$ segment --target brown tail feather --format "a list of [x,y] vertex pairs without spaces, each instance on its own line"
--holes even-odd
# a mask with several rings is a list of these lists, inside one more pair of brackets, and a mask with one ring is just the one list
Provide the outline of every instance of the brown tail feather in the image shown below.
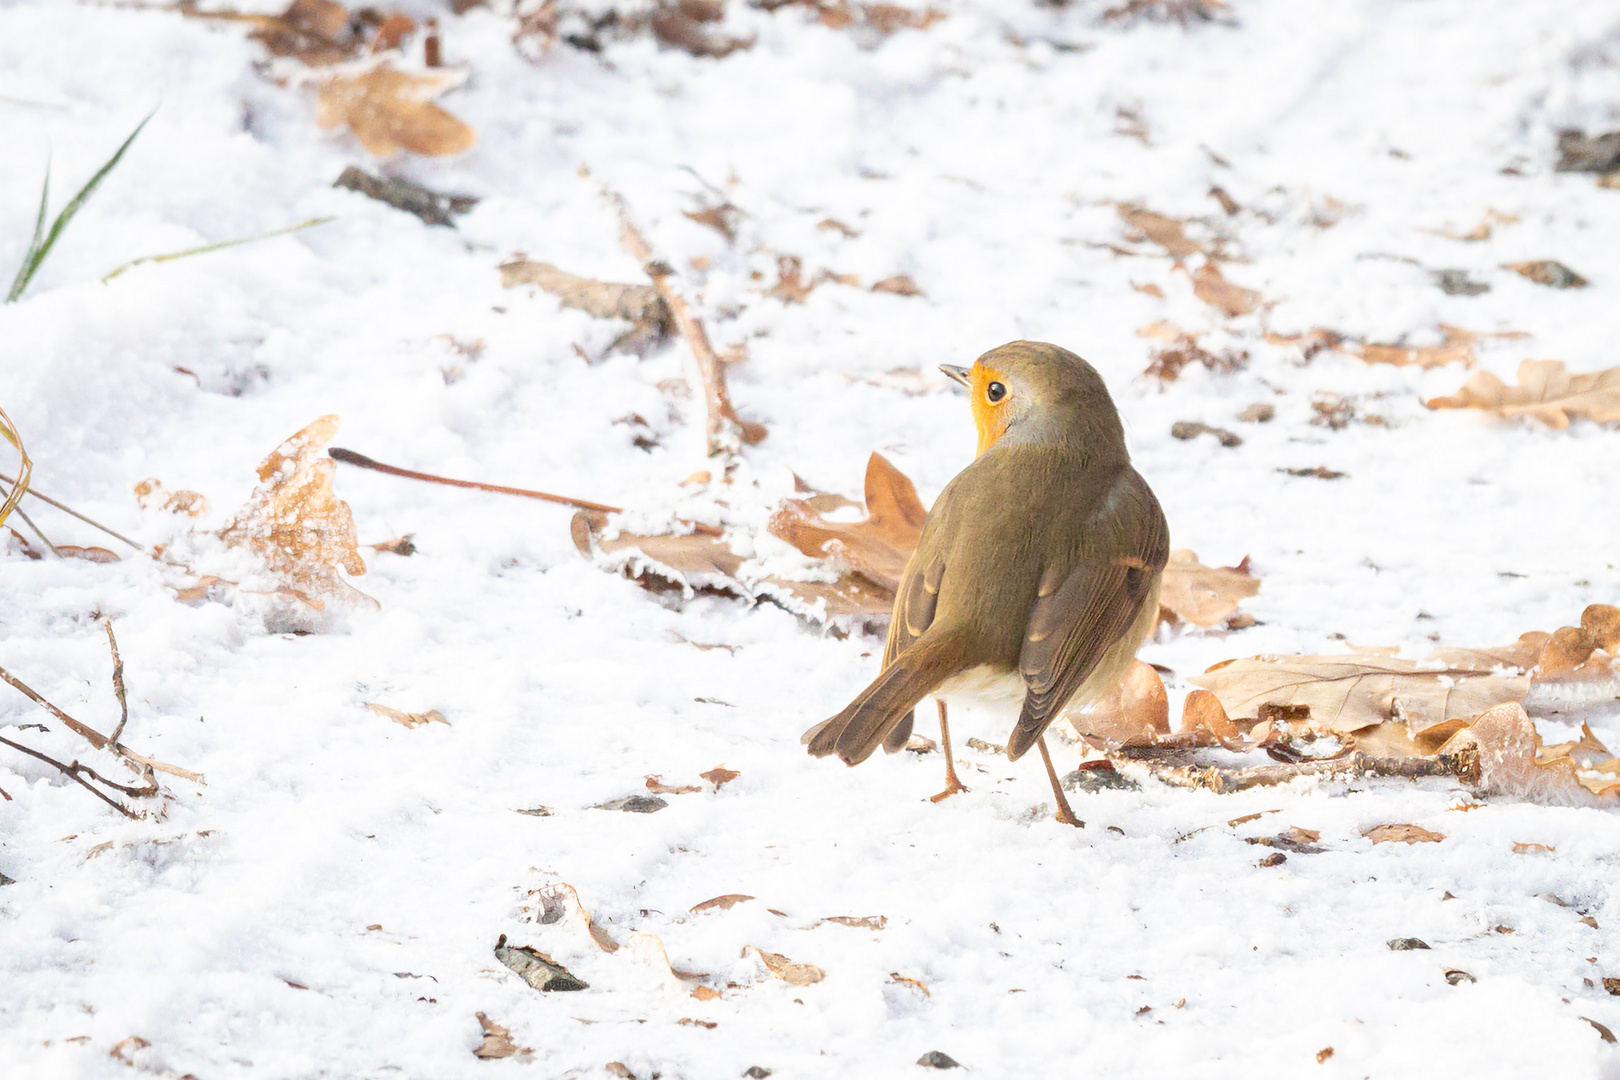
[[898,725],[909,718],[917,702],[963,667],[961,640],[952,636],[931,637],[928,633],[903,652],[844,711],[805,734],[811,755],[826,756],[836,752],[845,763],[852,766],[866,759]]

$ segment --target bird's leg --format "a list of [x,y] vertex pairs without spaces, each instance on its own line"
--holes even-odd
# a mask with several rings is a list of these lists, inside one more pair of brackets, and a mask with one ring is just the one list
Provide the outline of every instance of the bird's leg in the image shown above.
[[1084,828],[1084,822],[1076,818],[1062,790],[1060,782],[1052,761],[1043,733],[1037,740],[1043,762],[1055,796],[1057,807],[1055,818],[1057,822]]
[[946,772],[946,789],[930,798],[932,802],[938,802],[954,794],[969,791],[960,781],[955,771],[948,727],[946,702],[942,699],[936,699],[938,710]]

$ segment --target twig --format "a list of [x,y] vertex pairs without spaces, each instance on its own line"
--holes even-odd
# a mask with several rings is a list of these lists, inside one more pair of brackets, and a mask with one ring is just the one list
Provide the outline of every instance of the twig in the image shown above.
[[121,714],[120,719],[109,738],[110,745],[115,749],[120,746],[119,739],[128,721],[128,709],[124,679],[124,666],[117,645],[110,618],[103,618],[103,625],[108,639],[113,661],[112,686],[120,706]]
[[[44,762],[54,767],[126,817],[134,820],[139,816],[128,809],[95,787],[81,776],[81,772],[90,774],[104,783],[108,783],[87,767],[81,765],[76,761],[70,765],[66,765],[46,755],[0,735],[0,743]],[[156,787],[154,781],[153,790],[155,794]],[[109,785],[122,788],[121,785]]]
[[702,323],[690,310],[674,283],[674,271],[668,264],[656,259],[648,242],[632,221],[624,198],[604,184],[601,189],[617,211],[621,226],[621,240],[627,252],[639,262],[659,293],[694,356],[703,386],[707,413],[706,431],[708,454],[714,456],[735,452],[742,443],[755,444],[764,439],[767,433],[763,425],[741,419],[732,405],[726,383],[723,363],[712,347]]
[[83,737],[98,749],[109,750],[144,770],[148,769],[166,773],[200,784],[205,782],[201,774],[173,765],[147,758],[121,745],[116,746],[105,736],[68,715],[0,666],[0,681],[6,682],[43,707],[71,730]]
[[53,556],[61,557],[56,547],[19,506],[12,510],[35,534],[43,543]]
[[1345,756],[1328,760],[1237,768],[1213,766],[1181,765],[1141,758],[1133,759],[1146,766],[1158,779],[1173,786],[1226,793],[1285,783],[1303,776],[1379,776],[1409,779],[1438,776],[1459,777],[1458,764],[1435,758],[1377,758],[1358,751]]
[[583,509],[612,513],[624,512],[619,507],[538,491],[449,478],[387,465],[348,449],[331,446],[327,453],[334,460],[391,475],[453,486],[533,498]]
[[[105,533],[141,552],[146,552],[146,547],[122,535],[77,511],[29,486],[25,493],[34,497]],[[13,479],[4,473],[0,473],[0,480],[8,484],[14,484]]]

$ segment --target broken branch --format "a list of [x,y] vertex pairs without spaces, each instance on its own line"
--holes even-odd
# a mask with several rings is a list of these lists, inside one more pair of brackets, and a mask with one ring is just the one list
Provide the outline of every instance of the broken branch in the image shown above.
[[736,452],[742,443],[755,444],[766,438],[766,430],[763,425],[740,418],[730,400],[722,361],[712,347],[702,323],[692,312],[675,286],[673,269],[666,263],[655,258],[649,243],[633,223],[624,198],[604,184],[601,189],[617,211],[621,226],[621,240],[626,250],[642,265],[694,356],[704,390],[707,417],[706,430],[708,454],[714,456]]
[[137,819],[138,815],[95,787],[80,774],[86,774],[109,786],[133,795],[148,795],[156,793],[156,784],[147,771],[151,791],[130,788],[107,781],[93,770],[74,761],[71,765],[66,765],[34,749],[0,736],[0,743],[48,764],[79,784],[127,818]]
[[120,718],[109,739],[109,743],[116,748],[119,744],[119,739],[128,721],[128,708],[124,680],[124,667],[114,635],[110,618],[104,618],[103,625],[108,639],[113,661],[112,683],[115,694],[120,706]]
[[388,465],[347,449],[332,446],[327,453],[334,460],[387,474],[428,482],[537,499],[588,510],[615,513],[622,512],[622,508],[580,499],[538,491],[449,478]]
[[1158,779],[1173,786],[1227,793],[1286,783],[1303,776],[1378,776],[1408,779],[1437,776],[1450,777],[1469,781],[1476,780],[1467,763],[1451,758],[1378,758],[1358,751],[1344,757],[1324,760],[1238,768],[1176,764],[1128,753],[1120,756],[1141,762]]

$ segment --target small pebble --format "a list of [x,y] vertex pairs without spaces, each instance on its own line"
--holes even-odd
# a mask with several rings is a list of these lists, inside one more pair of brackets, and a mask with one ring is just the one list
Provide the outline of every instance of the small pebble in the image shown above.
[[1394,951],[1429,950],[1431,947],[1421,939],[1413,937],[1402,937],[1388,940],[1387,944],[1388,948]]
[[926,1053],[917,1060],[918,1065],[939,1069],[960,1068],[960,1063],[942,1052],[935,1050]]

